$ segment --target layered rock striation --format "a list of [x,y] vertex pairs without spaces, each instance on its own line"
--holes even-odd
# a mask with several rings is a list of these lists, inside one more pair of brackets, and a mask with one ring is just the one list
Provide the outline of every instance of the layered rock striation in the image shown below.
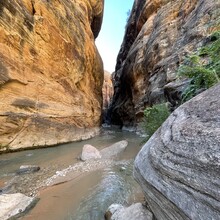
[[0,2],[0,125],[0,151],[7,150],[12,150],[29,147],[45,146],[87,138],[97,133],[101,118],[102,108],[102,96],[103,68],[102,61],[95,45],[94,40],[97,36],[101,27],[103,11],[103,0],[82,0],[78,1],[72,0],[54,1],[16,0],[14,1],[6,0]]
[[220,126],[220,102],[219,97],[215,94],[220,94],[220,83],[218,85],[204,92],[177,108],[143,147],[135,159],[134,174],[144,191],[147,202],[155,216],[159,220],[168,220],[209,219],[218,220],[220,215]]
[[131,14],[127,24],[124,38],[117,60],[116,70],[113,81],[114,83],[114,91],[113,102],[110,110],[112,113],[112,123],[128,126],[136,124],[143,116],[143,111],[146,107],[159,102],[169,101],[174,109],[180,98],[181,91],[185,88],[187,81],[178,81],[177,69],[186,55],[191,53],[204,44],[211,33],[220,29],[220,24],[219,20],[220,12],[220,0],[214,0],[207,1],[201,0],[143,0],[135,0]]

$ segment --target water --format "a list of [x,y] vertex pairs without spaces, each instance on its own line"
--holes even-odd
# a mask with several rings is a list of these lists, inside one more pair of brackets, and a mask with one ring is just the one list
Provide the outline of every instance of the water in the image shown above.
[[[104,219],[104,215],[106,210],[112,203],[116,203],[126,205],[128,205],[128,203],[131,199],[131,195],[133,196],[132,201],[136,200],[135,195],[136,197],[139,191],[139,188],[136,188],[136,182],[131,178],[132,174],[132,163],[131,161],[124,164],[118,165],[113,168],[105,170],[102,174],[101,180],[99,184],[92,188],[92,189],[87,197],[82,199],[78,208],[75,213],[70,213],[71,218],[67,218],[65,219],[83,220],[87,219],[88,220],[95,220]],[[123,170],[122,171],[121,166],[123,166]]]
[[[58,220],[62,219],[87,220],[100,220],[104,219],[104,211],[113,203],[127,204],[140,199],[141,191],[137,184],[132,177],[132,173],[133,159],[140,149],[142,139],[133,133],[109,130],[105,130],[102,134],[89,140],[62,145],[56,147],[25,151],[0,155],[0,188],[12,181],[16,183],[7,191],[11,192],[15,192],[19,191],[28,194],[35,190],[37,185],[56,173],[56,171],[64,169],[70,165],[73,165],[80,162],[77,159],[80,154],[84,144],[91,144],[100,150],[120,140],[127,140],[129,144],[125,151],[115,158],[115,164],[111,166],[89,172],[63,184],[58,185],[41,190],[39,196],[40,200],[33,210],[20,219],[39,219],[44,220],[49,219]],[[20,166],[25,165],[37,165],[42,168],[38,173],[17,176],[16,173]]]

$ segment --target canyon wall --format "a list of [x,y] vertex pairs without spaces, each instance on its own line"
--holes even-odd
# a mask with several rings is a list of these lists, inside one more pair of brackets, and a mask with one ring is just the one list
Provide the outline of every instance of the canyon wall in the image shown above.
[[177,74],[177,69],[182,62],[185,56],[205,44],[210,34],[217,30],[220,30],[220,23],[219,19],[220,15],[220,0],[175,0],[135,0],[126,28],[124,38],[117,60],[116,70],[113,81],[114,83],[114,93],[112,105],[110,109],[112,123],[127,126],[133,126],[141,120],[143,116],[143,112],[146,107],[156,103],[165,102],[170,102],[172,108],[175,109],[179,102],[181,93],[187,84],[188,80],[179,80]]
[[103,95],[103,122],[109,123],[109,117],[111,117],[107,114],[111,103],[113,94],[112,75],[112,74],[107,71],[104,71],[104,79],[102,91]]
[[5,0],[0,2],[0,125],[0,151],[14,150],[28,147],[45,146],[88,138],[96,134],[101,121],[102,103],[103,66],[102,61],[95,45],[94,39],[97,37],[101,27],[103,12],[104,0],[52,0],[54,1],[44,0]]

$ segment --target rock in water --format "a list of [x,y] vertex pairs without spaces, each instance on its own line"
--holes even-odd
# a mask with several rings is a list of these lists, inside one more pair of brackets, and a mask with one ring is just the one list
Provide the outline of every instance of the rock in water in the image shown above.
[[208,36],[213,32],[219,30],[219,0],[146,0],[135,0],[126,28],[124,38],[117,60],[116,70],[113,75],[114,93],[111,109],[112,123],[127,126],[131,126],[141,121],[143,117],[143,110],[150,105],[168,101],[175,107],[179,101],[181,93],[187,85],[188,81],[180,81],[176,70],[183,61],[184,57],[201,47],[206,41]]
[[72,1],[68,0],[56,1],[5,0],[0,2],[0,122],[1,126],[0,133],[0,151],[21,149],[22,148],[52,145],[77,140],[86,139],[91,137],[98,133],[101,121],[102,103],[103,65],[94,41],[97,36],[101,27],[103,10],[103,0],[82,0]]
[[23,165],[21,166],[20,166],[19,170],[16,171],[17,174],[23,174],[32,173],[36,172],[40,170],[40,167],[35,165]]
[[112,215],[116,212],[124,208],[124,206],[120,204],[113,204],[111,205],[110,205],[105,214],[105,219],[107,220],[111,220]]
[[101,150],[100,152],[102,156],[102,158],[113,158],[111,157],[116,156],[120,153],[124,151],[128,144],[129,143],[125,140],[123,140],[118,142],[117,142],[112,145]]
[[99,151],[94,147],[91,145],[88,144],[84,145],[82,152],[81,157],[80,157],[82,161],[85,161],[95,159],[100,159],[101,157],[101,155]]
[[135,168],[134,173],[135,177],[139,182],[145,193],[146,200],[157,219],[170,220],[200,219],[204,220],[208,219],[219,220],[220,212],[220,117],[220,101],[219,97],[220,91],[220,83],[218,85],[202,93],[184,104],[174,111],[161,127],[149,140],[140,151],[135,160]]
[[112,204],[108,209],[105,215],[106,220],[153,220],[153,214],[145,207],[140,203],[135,203],[128,207],[123,207],[122,205],[118,204]]
[[17,194],[6,194],[0,195],[0,219],[3,220],[14,218],[26,211],[30,208],[36,203],[36,199],[34,198],[28,197],[20,193],[15,193]]

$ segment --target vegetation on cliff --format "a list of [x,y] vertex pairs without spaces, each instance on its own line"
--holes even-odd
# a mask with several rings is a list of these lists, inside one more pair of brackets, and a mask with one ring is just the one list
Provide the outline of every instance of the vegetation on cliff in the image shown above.
[[147,134],[147,139],[149,139],[153,134],[162,124],[168,117],[170,114],[170,112],[166,103],[161,103],[163,104],[158,104],[154,105],[151,107],[146,108],[144,111],[144,127]]
[[220,53],[220,32],[214,32],[209,38],[209,43],[201,48],[196,52],[187,57],[184,62],[179,68],[178,72],[180,76],[185,76],[191,79],[191,80],[187,88],[183,91],[182,96],[182,103],[190,99],[199,93],[209,88],[215,84],[220,81],[219,76],[220,78],[220,59],[219,61]]
[[[209,37],[206,45],[202,47],[196,52],[186,57],[183,63],[179,68],[177,73],[182,77],[187,77],[191,79],[190,83],[182,93],[182,103],[192,98],[201,92],[209,88],[220,81],[220,59],[219,61],[220,53],[220,32],[215,32]],[[144,111],[144,127],[149,139],[153,134],[162,124],[170,114],[169,110],[166,104],[162,102],[162,104],[153,105],[152,107],[147,107]]]

